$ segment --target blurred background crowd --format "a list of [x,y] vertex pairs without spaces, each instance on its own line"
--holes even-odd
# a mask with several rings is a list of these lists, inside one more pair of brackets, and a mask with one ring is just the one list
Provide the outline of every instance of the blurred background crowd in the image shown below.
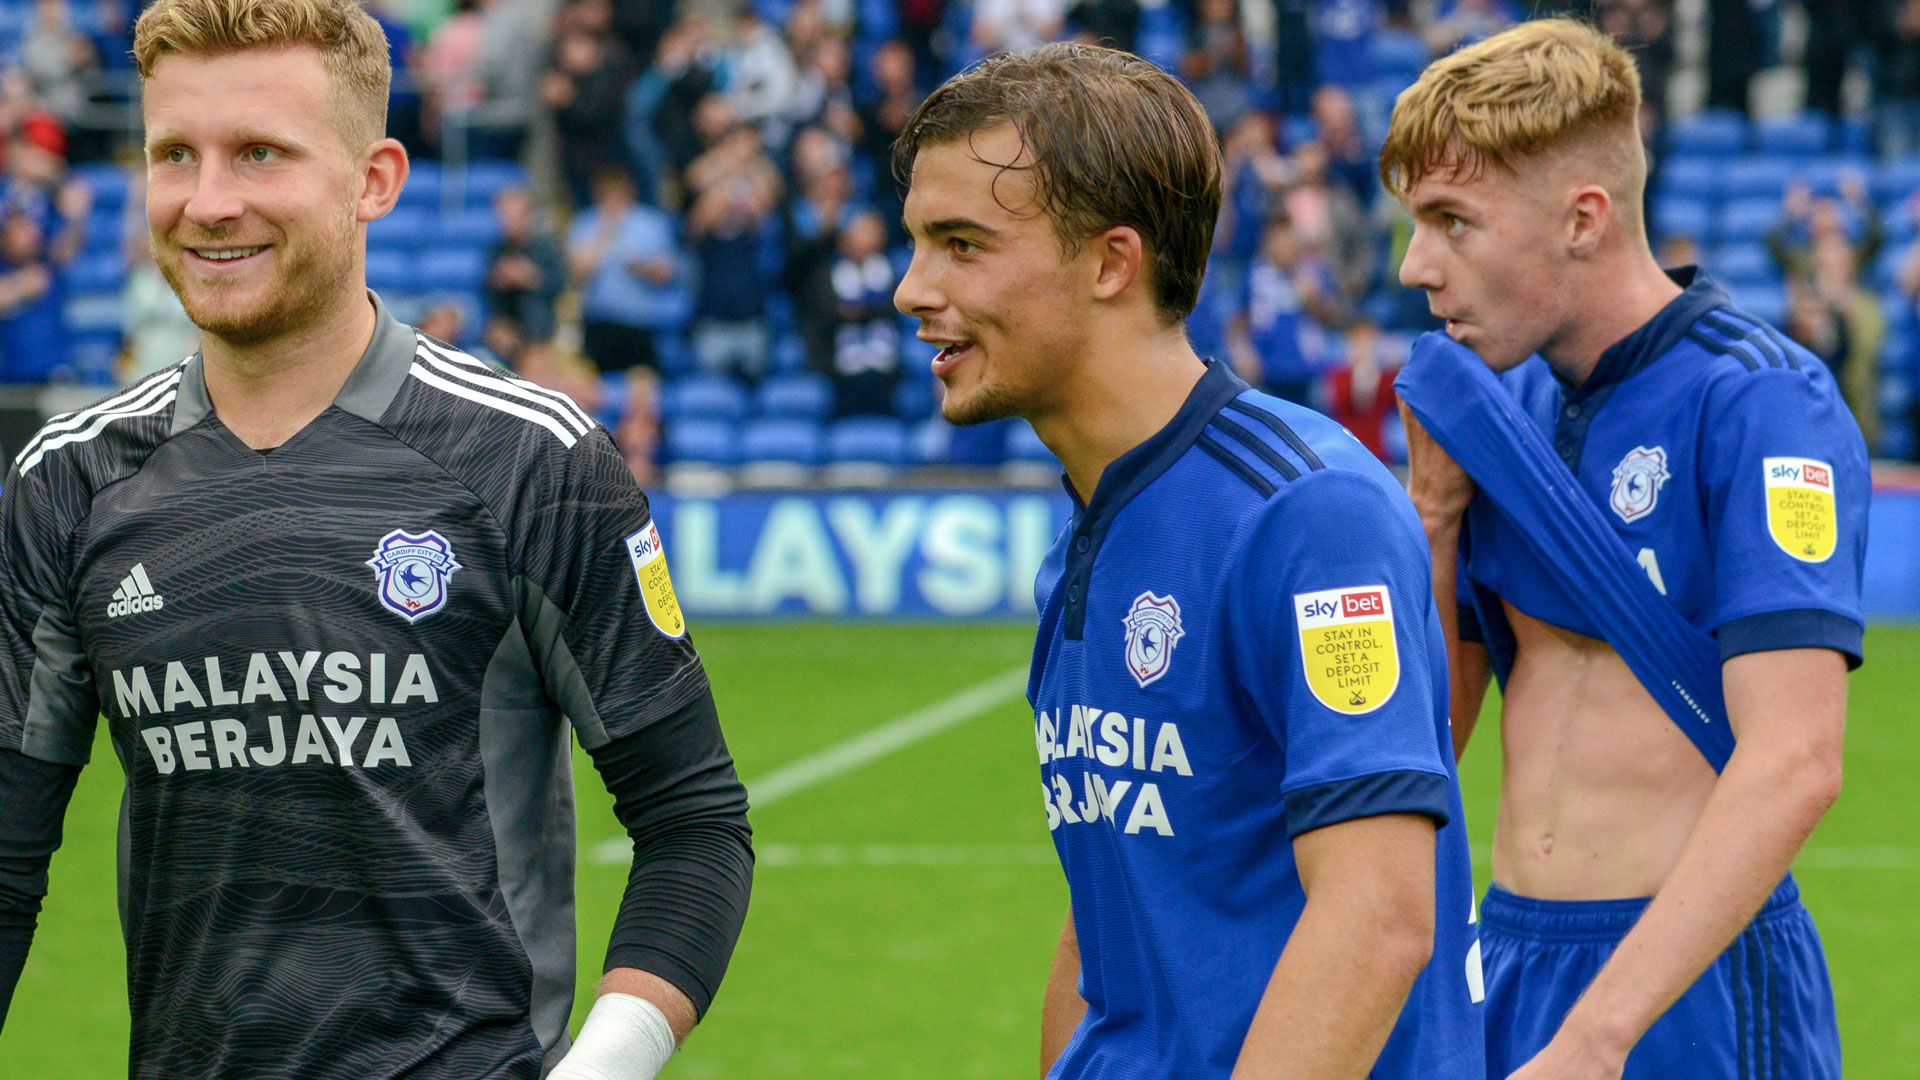
[[[954,468],[1046,476],[1047,454],[1023,423],[954,429],[939,419],[926,347],[890,302],[908,257],[888,147],[922,97],[943,78],[988,54],[1071,37],[1138,51],[1184,79],[1209,111],[1225,149],[1227,192],[1192,336],[1199,352],[1229,361],[1251,382],[1331,414],[1386,460],[1402,453],[1390,382],[1413,336],[1432,327],[1423,296],[1395,279],[1411,222],[1380,186],[1374,159],[1395,97],[1433,57],[1533,15],[1569,12],[1592,20],[1636,53],[1648,93],[1642,123],[1654,166],[1648,214],[1663,264],[1702,263],[1746,308],[1786,329],[1834,368],[1876,454],[1910,458],[1920,417],[1920,0],[1610,0],[1533,7],[1508,0],[454,0],[368,0],[391,40],[396,76],[389,128],[413,153],[413,174],[398,208],[369,228],[368,281],[404,320],[574,397],[608,424],[641,480],[800,482]],[[26,386],[125,382],[192,352],[198,337],[147,254],[128,0],[0,0],[0,383]]]

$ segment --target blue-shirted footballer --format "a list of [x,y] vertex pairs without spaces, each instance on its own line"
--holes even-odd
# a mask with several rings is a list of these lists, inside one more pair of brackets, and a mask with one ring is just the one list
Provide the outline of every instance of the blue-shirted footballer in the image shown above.
[[[1847,670],[1861,661],[1860,591],[1870,479],[1864,442],[1828,371],[1808,352],[1742,310],[1697,270],[1665,273],[1651,256],[1640,211],[1647,173],[1637,125],[1641,86],[1632,58],[1598,31],[1566,20],[1530,22],[1436,62],[1396,104],[1381,171],[1416,220],[1400,279],[1426,291],[1452,342],[1423,340],[1411,365],[1460,361],[1462,345],[1500,374],[1497,409],[1414,402],[1433,434],[1410,420],[1411,492],[1430,540],[1438,595],[1463,602],[1447,612],[1455,743],[1464,748],[1491,671],[1501,679],[1502,792],[1492,852],[1493,885],[1482,905],[1489,1077],[1519,1080],[1747,1080],[1762,1077],[1838,1080],[1840,1057],[1833,996],[1818,935],[1787,868],[1839,790]],[[1647,646],[1675,617],[1707,691],[1660,678]],[[1481,451],[1490,444],[1540,449],[1507,461]]]
[[1482,981],[1467,849],[1448,726],[1445,655],[1421,524],[1395,479],[1337,424],[1249,388],[1226,367],[1195,356],[1180,323],[1195,301],[1220,195],[1218,150],[1204,114],[1186,89],[1137,56],[1067,44],[987,62],[941,87],[908,125],[897,151],[915,257],[895,300],[942,349],[931,366],[945,386],[944,414],[958,424],[1022,415],[1062,461],[1077,510],[1035,583],[1042,616],[1030,683],[1043,810],[1069,882],[1071,902],[1042,1011],[1042,1071],[1061,1080],[1482,1076]]

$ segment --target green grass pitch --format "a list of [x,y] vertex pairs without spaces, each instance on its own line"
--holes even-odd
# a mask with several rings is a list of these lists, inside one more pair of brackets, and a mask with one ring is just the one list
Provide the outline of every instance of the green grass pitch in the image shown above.
[[[1040,991],[1065,908],[1065,887],[1050,848],[1037,792],[1030,716],[1017,696],[975,718],[758,809],[753,819],[760,856],[752,911],[728,980],[709,1018],[664,1074],[673,1080],[813,1078],[1021,1078],[1035,1076]],[[1837,990],[1849,1080],[1920,1079],[1920,923],[1911,911],[1920,890],[1920,831],[1914,824],[1914,777],[1920,773],[1920,733],[1912,724],[1920,661],[1920,628],[1875,627],[1868,637],[1869,664],[1853,677],[1846,791],[1796,869],[1826,942]],[[741,773],[750,780],[1026,663],[1031,640],[1027,626],[859,626],[796,624],[712,625],[697,631]],[[52,872],[52,892],[0,1046],[0,1077],[88,1080],[125,1074],[127,1018],[113,874],[120,775],[104,742],[82,780]],[[581,995],[575,1022],[584,1012],[626,872],[624,863],[596,861],[593,848],[621,835],[595,774],[581,756]],[[1463,767],[1470,824],[1480,853],[1492,827],[1496,758],[1490,720]]]

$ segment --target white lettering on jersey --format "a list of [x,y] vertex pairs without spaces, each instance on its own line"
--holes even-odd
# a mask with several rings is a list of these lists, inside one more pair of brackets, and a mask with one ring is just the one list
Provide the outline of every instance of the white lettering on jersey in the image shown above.
[[1668,592],[1658,563],[1656,554],[1653,549],[1642,547],[1638,553],[1637,560],[1646,572],[1651,582],[1660,594],[1664,596]]
[[[173,725],[157,725],[140,730],[157,774],[166,776],[183,767],[190,772],[302,764],[315,761],[344,768],[356,767],[354,750],[370,719],[363,716],[346,717],[302,715],[289,756],[283,717],[277,714],[266,717],[267,738],[266,745],[249,745],[253,734],[245,722],[232,718],[190,721]],[[413,766],[399,725],[394,717],[379,717],[358,767],[371,769],[386,764],[404,769]],[[329,738],[335,751],[327,749]]]
[[206,657],[198,663],[169,662],[158,679],[160,690],[156,696],[155,679],[143,665],[111,672],[115,703],[124,718],[194,709],[218,709],[260,701],[285,702],[291,698],[303,701],[311,699],[310,677],[316,665],[320,665],[326,680],[321,687],[327,699],[341,705],[365,701],[371,704],[438,703],[441,698],[424,654],[407,653],[389,698],[385,684],[387,655],[374,652],[365,658],[346,652],[294,654],[280,651],[285,684],[266,653],[250,654],[240,690],[229,689],[225,670],[221,657]]
[[[1066,758],[1080,758],[1110,770],[1130,767],[1135,772],[1192,777],[1193,770],[1176,722],[1156,723],[1085,705],[1071,705],[1065,710],[1064,725],[1059,711],[1039,711],[1035,718],[1036,753],[1042,766]],[[1077,800],[1068,779],[1057,772],[1042,782],[1050,832],[1064,824],[1105,823],[1120,826],[1122,806],[1126,804],[1123,833],[1174,836],[1174,827],[1158,783],[1114,776],[1089,768],[1081,776],[1082,789]]]
[[153,586],[142,563],[136,563],[112,594],[106,612],[109,619],[164,609],[164,598]]

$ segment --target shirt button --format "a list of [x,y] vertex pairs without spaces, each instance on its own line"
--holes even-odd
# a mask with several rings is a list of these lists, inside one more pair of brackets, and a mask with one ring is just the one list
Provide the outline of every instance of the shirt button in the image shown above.
[[1081,588],[1076,584],[1069,587],[1068,596],[1069,603],[1079,603]]
[[1569,419],[1573,419],[1578,417],[1581,411],[1579,405],[1567,405],[1564,411],[1564,415]]
[[1091,544],[1090,537],[1083,535],[1077,538],[1075,546],[1077,552],[1084,553],[1090,549]]

